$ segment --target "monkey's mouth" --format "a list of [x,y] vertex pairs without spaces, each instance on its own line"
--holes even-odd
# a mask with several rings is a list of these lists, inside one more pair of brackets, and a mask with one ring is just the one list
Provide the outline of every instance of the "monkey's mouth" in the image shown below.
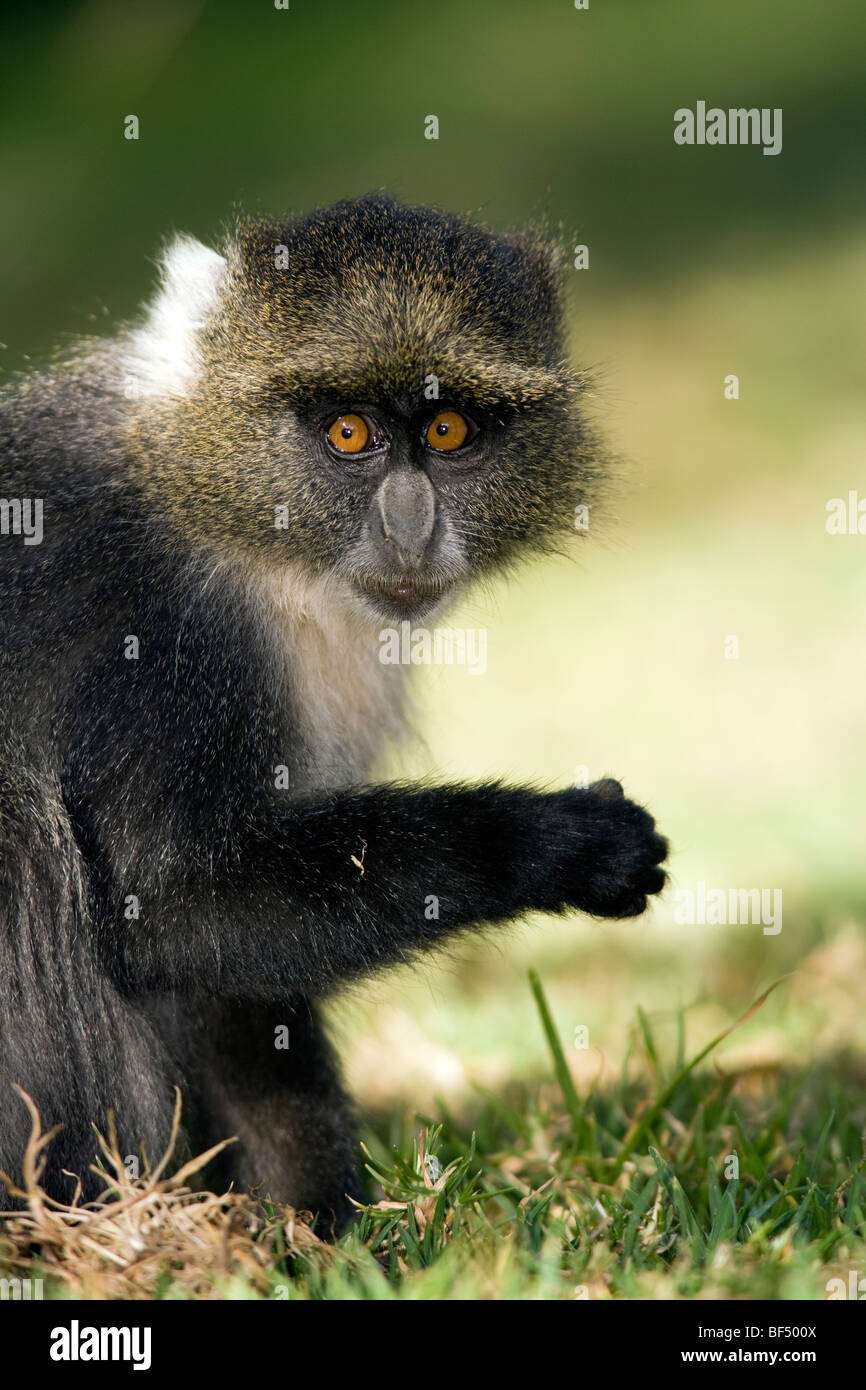
[[363,576],[356,581],[361,592],[379,608],[389,613],[407,616],[432,607],[443,597],[447,586],[444,581],[426,580],[416,577],[393,577]]

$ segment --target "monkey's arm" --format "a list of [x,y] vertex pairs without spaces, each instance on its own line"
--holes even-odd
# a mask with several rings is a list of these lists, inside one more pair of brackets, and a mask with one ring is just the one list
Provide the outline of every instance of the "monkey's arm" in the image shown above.
[[204,876],[188,877],[182,888],[155,902],[143,896],[141,921],[124,925],[118,966],[128,988],[177,990],[191,987],[249,999],[295,992],[318,993],[336,982],[407,957],[472,924],[508,921],[529,910],[557,912],[576,907],[598,916],[627,917],[644,911],[647,894],[659,892],[666,876],[658,866],[668,850],[649,813],[624,798],[617,783],[604,782],[587,789],[544,794],[496,785],[412,790],[388,787],[348,794],[309,806],[275,805],[265,820],[236,834],[231,848]]
[[[252,1000],[320,993],[338,982],[429,948],[468,926],[509,921],[528,911],[558,912],[572,907],[610,918],[636,915],[663,885],[666,847],[647,812],[625,799],[615,782],[548,794],[496,784],[431,788],[381,787],[306,798],[274,788],[275,765],[304,765],[281,716],[257,633],[218,575],[193,584],[179,572],[151,585],[135,571],[101,579],[122,601],[103,598],[115,640],[99,637],[64,679],[62,712],[52,720],[65,761],[59,778],[84,862],[89,865],[94,917],[103,958],[119,985],[131,991],[195,992]],[[117,633],[142,636],[140,659],[126,660]]]

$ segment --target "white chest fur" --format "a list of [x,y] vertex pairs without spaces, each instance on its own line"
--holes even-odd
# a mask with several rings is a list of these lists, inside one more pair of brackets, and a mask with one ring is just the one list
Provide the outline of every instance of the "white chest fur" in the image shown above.
[[267,583],[263,595],[263,619],[272,628],[276,661],[285,660],[285,690],[294,751],[294,773],[308,791],[335,789],[367,781],[386,744],[404,733],[404,668],[381,663],[379,631],[386,624],[371,614],[333,578],[311,578],[292,568]]

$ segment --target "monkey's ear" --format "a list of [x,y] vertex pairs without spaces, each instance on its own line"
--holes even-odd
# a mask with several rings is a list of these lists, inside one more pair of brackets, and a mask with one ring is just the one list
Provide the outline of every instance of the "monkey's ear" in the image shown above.
[[566,262],[566,250],[564,238],[548,231],[542,232],[531,230],[512,234],[507,238],[514,247],[532,263],[537,273],[554,287],[559,287]]
[[196,379],[200,365],[200,331],[219,306],[228,268],[225,258],[189,235],[178,235],[164,250],[159,260],[160,283],[154,299],[146,306],[144,322],[130,334],[130,357],[128,368],[137,378],[143,395],[185,395]]

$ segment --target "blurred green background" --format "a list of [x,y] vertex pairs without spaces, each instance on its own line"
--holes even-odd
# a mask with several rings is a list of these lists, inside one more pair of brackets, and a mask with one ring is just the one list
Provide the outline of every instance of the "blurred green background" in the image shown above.
[[[623,926],[551,920],[461,943],[442,964],[364,984],[331,1007],[350,1074],[367,1106],[468,1101],[474,1091],[549,1068],[525,976],[528,963],[539,967],[562,1030],[588,1025],[591,1048],[569,1053],[580,1086],[605,1075],[627,1055],[639,1003],[662,1035],[682,1004],[697,1048],[785,970],[798,972],[720,1053],[721,1064],[775,1069],[863,1049],[864,867],[866,537],[826,534],[826,500],[866,486],[866,181],[864,175],[866,12],[857,0],[732,0],[727,4],[595,0],[582,12],[568,0],[399,3],[213,3],[92,1],[4,14],[0,95],[0,359],[4,375],[43,357],[55,341],[130,316],[153,284],[152,257],[173,228],[214,238],[234,206],[283,215],[382,186],[403,198],[474,213],[497,229],[543,219],[590,248],[590,269],[568,272],[575,357],[600,372],[596,409],[629,467],[612,516],[592,529],[576,560],[547,562],[469,603],[454,622],[488,627],[488,674],[422,667],[416,674],[424,745],[394,765],[447,778],[504,774],[566,786],[578,765],[621,777],[632,795],[649,803],[673,844],[672,889],[642,921]],[[673,143],[673,111],[702,99],[710,105],[783,108],[784,148],[774,159],[755,147],[680,148]],[[711,886],[783,888],[783,931],[768,937],[756,926],[677,926],[673,893],[702,880]],[[440,140],[424,140],[424,116],[439,116]],[[140,140],[123,139],[126,115],[140,117]],[[724,399],[727,374],[740,376],[740,400]],[[739,638],[739,659],[725,659],[727,637]]]

